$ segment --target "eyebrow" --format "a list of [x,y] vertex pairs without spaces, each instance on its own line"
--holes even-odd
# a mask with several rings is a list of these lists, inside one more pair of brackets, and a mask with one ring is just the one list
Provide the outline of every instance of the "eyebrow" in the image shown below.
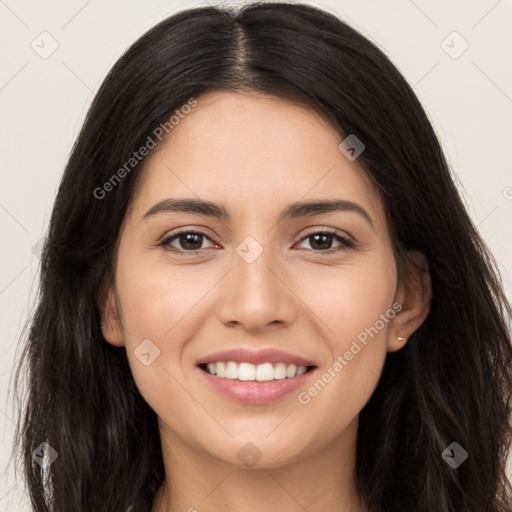
[[[353,212],[362,216],[374,230],[375,228],[372,219],[368,212],[361,206],[353,201],[336,199],[304,202],[296,202],[289,205],[279,216],[278,222],[283,220],[339,211]],[[193,213],[203,215],[225,221],[231,221],[231,216],[224,206],[208,201],[191,198],[183,198],[179,199],[169,198],[159,202],[149,209],[142,217],[140,222],[158,213],[175,211],[176,212]]]

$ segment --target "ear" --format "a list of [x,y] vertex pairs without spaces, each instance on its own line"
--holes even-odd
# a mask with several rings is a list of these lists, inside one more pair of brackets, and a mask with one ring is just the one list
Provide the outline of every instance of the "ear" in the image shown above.
[[[429,314],[432,295],[431,281],[428,262],[424,254],[419,251],[409,251],[407,255],[406,270],[404,275],[398,285],[395,301],[403,306],[400,311],[395,315],[393,326],[390,330],[390,338],[388,341],[388,352],[393,352],[398,350],[404,346],[406,341],[421,325]],[[405,338],[405,341],[396,339],[399,337]]]
[[113,281],[106,278],[100,287],[97,297],[97,301],[100,314],[102,334],[106,341],[111,344],[118,347],[124,346],[124,337],[119,314],[119,310],[115,294]]

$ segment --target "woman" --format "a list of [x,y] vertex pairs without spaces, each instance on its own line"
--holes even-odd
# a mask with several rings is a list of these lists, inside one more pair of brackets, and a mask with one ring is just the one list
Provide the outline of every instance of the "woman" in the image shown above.
[[464,208],[433,129],[409,85],[377,46],[333,16],[308,5],[252,4],[238,10],[210,7],[187,10],[163,21],[138,40],[116,63],[96,95],[70,158],[58,192],[43,253],[40,296],[16,379],[28,378],[28,394],[17,436],[34,511],[265,511],[270,510],[422,512],[509,511],[512,491],[504,469],[511,438],[512,352],[508,322],[511,313],[493,259]]

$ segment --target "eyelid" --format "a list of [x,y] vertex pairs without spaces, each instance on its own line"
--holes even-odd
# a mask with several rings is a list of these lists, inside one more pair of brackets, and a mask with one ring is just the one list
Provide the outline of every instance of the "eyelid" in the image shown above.
[[307,231],[301,235],[299,241],[302,241],[305,237],[320,233],[335,235],[347,240],[347,242],[350,242],[354,244],[356,243],[352,236],[345,232],[338,229],[327,226],[319,226],[321,227],[310,228],[312,229]]
[[[212,240],[211,236],[210,236],[200,229],[190,228],[177,228],[177,231],[171,231],[170,233],[166,233],[164,236],[160,238],[156,245],[164,248],[165,250],[167,246],[170,246],[170,242],[178,239],[180,235],[193,234],[200,235],[207,239],[214,245],[219,245]],[[186,254],[190,254],[192,255],[197,254],[206,249],[199,249],[194,251],[190,250],[186,251],[187,250],[178,249],[174,247],[166,250],[177,253]]]
[[326,250],[322,250],[308,249],[308,252],[312,252],[315,254],[323,254],[327,255],[340,252],[344,250],[355,249],[357,246],[356,242],[348,235],[335,228],[325,227],[317,227],[301,235],[301,237],[295,245],[302,242],[312,236],[318,234],[323,234],[332,236],[337,241],[341,244],[340,246],[331,248]]

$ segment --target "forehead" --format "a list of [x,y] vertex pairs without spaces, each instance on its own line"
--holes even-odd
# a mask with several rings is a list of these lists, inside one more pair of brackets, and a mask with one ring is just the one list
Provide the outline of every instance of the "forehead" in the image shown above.
[[338,149],[342,137],[323,116],[311,108],[272,96],[221,91],[211,91],[197,97],[197,106],[181,118],[158,147],[146,157],[134,200],[134,213],[139,216],[154,203],[169,196],[193,196],[228,205],[235,209],[234,215],[272,209],[282,204],[322,197],[356,200],[370,210],[374,218],[382,218],[384,212],[376,190],[363,167],[356,161],[349,161]]

